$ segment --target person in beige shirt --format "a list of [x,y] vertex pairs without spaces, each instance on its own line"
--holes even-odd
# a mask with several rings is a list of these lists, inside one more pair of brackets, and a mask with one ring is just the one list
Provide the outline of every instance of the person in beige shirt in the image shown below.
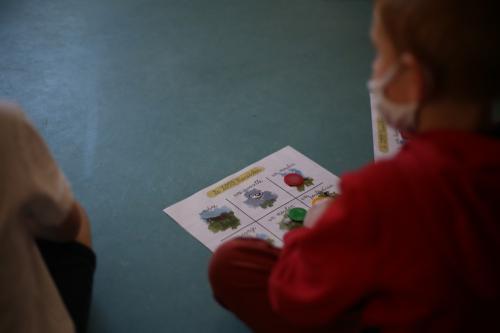
[[87,324],[96,259],[91,247],[90,230],[88,220],[83,209],[74,198],[68,182],[54,160],[48,148],[34,127],[18,107],[7,104],[0,104],[0,319],[0,332],[16,333],[49,332],[53,333],[72,332],[84,332]]

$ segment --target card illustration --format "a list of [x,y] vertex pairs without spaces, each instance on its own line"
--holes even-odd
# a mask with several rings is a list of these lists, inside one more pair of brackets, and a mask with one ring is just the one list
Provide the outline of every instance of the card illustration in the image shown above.
[[279,221],[279,226],[280,230],[284,230],[288,231],[301,227],[303,227],[303,222],[297,222],[290,219],[287,214],[284,214],[284,215],[280,222]]
[[281,174],[284,178],[283,179],[285,183],[286,184],[290,187],[295,187],[299,192],[303,192],[307,187],[314,185],[314,180],[313,178],[304,176],[302,171],[298,169],[294,168],[292,168]]
[[273,206],[276,201],[278,197],[276,194],[269,191],[262,191],[258,189],[254,188],[244,193],[244,195],[247,199],[243,202],[247,205],[253,208],[259,207],[265,209]]
[[311,202],[311,205],[314,206],[325,200],[335,200],[339,195],[338,193],[331,191],[333,192],[327,191],[323,191],[314,196]]
[[278,213],[283,215],[282,218],[278,224],[281,231],[282,230],[289,231],[302,226],[307,212],[306,209],[298,207],[291,207],[282,212]]
[[240,224],[240,220],[237,218],[232,210],[225,206],[221,207],[213,206],[204,210],[199,214],[202,220],[208,225],[208,228],[211,232],[215,233],[226,230],[230,228],[235,230]]

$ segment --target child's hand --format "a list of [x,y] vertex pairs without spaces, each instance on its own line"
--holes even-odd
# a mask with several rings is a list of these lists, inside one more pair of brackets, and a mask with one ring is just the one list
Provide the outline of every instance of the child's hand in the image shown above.
[[332,201],[334,199],[325,199],[320,203],[315,206],[312,207],[308,212],[304,221],[304,226],[307,227],[312,228],[317,222],[321,216],[322,216],[326,209]]

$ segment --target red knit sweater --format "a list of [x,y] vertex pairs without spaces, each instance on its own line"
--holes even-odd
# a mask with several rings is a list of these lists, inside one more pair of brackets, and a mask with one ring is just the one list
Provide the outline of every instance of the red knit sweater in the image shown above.
[[375,163],[357,172],[343,176],[341,183],[342,195],[331,205],[313,228],[304,228],[287,233],[283,251],[270,279],[269,286],[270,299],[275,310],[290,321],[307,326],[336,324],[353,331],[371,327],[379,328],[383,332],[500,332],[500,140],[492,137],[460,132],[433,132],[416,137],[392,160]]

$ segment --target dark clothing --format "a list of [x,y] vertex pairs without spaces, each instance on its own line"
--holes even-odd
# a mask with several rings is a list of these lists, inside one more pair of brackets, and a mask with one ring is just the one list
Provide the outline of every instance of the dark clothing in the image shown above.
[[77,242],[59,243],[42,240],[38,240],[37,243],[41,254],[64,303],[75,325],[76,331],[80,333],[86,332],[91,300],[93,281],[93,277],[96,267],[96,257],[93,251],[89,248]]

